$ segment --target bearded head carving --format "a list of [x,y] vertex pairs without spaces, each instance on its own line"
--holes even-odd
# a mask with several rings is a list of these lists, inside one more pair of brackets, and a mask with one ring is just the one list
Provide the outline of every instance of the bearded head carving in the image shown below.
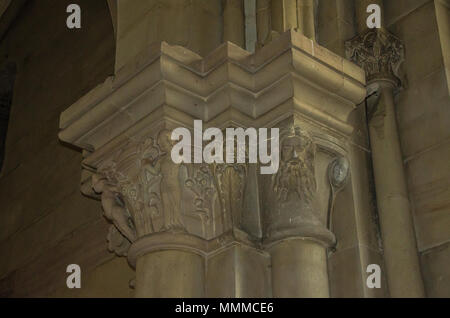
[[298,199],[310,203],[313,199],[314,194],[316,190],[315,171],[314,173],[315,146],[309,134],[302,130],[297,126],[292,126],[281,133],[280,145],[281,157],[280,168],[273,178],[273,190],[277,195],[279,200],[286,201],[293,199]]

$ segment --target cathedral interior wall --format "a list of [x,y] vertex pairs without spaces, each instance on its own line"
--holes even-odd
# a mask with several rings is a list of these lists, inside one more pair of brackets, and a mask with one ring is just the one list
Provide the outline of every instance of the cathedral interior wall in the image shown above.
[[[163,40],[186,47],[200,55],[206,55],[228,38],[236,40],[241,47],[245,47],[242,20],[231,21],[237,27],[224,36],[223,8],[220,1],[142,1],[134,8],[147,17],[137,21],[133,12],[122,12],[119,16],[115,34],[107,1],[78,0],[82,7],[84,28],[74,31],[66,29],[64,11],[70,0],[27,1],[0,39],[0,68],[7,63],[15,63],[17,69],[6,144],[6,154],[0,177],[0,296],[9,297],[129,297],[134,294],[128,283],[135,277],[125,258],[118,258],[107,251],[105,237],[109,226],[103,217],[100,202],[81,196],[80,183],[82,153],[58,141],[59,119],[62,112],[152,43]],[[405,43],[406,55],[402,70],[405,87],[397,95],[397,117],[410,200],[412,204],[415,230],[427,297],[450,297],[450,156],[449,49],[446,41],[448,9],[444,0],[385,0],[386,27]],[[354,140],[353,156],[359,159],[358,173],[339,198],[337,209],[341,217],[336,225],[341,245],[328,260],[331,297],[381,297],[389,295],[387,290],[369,292],[364,286],[364,264],[372,262],[384,263],[375,210],[375,203],[365,108],[360,106],[350,116],[359,133]],[[316,36],[319,44],[341,56],[345,56],[345,41],[357,35],[354,0],[319,1]],[[71,292],[65,287],[66,265],[72,263],[79,264],[84,270],[83,289]],[[353,194],[364,188],[365,203],[354,203]],[[164,11],[171,19],[159,21],[158,16]],[[203,10],[192,10],[193,6],[201,6]],[[116,51],[115,37],[121,48]],[[144,43],[135,41],[146,37]],[[185,28],[185,24],[192,24],[192,28]]]
[[[70,1],[50,0],[28,1],[1,40],[0,51],[0,64],[13,61],[18,66],[6,144],[6,156],[0,178],[0,294],[4,296],[45,296],[56,295],[59,286],[65,286],[65,270],[68,263],[85,263],[87,273],[92,268],[92,288],[87,288],[91,296],[97,295],[128,296],[128,280],[123,285],[119,281],[120,277],[129,278],[128,266],[125,260],[113,261],[120,266],[107,265],[114,258],[105,250],[104,235],[97,235],[107,228],[99,202],[83,197],[80,192],[80,169],[81,155],[79,151],[66,147],[58,140],[59,120],[60,113],[70,105],[114,72],[114,37],[111,20],[106,2],[85,0],[79,3],[86,9],[84,19],[87,27],[75,32],[70,32],[65,25],[65,16],[61,15]],[[95,287],[98,281],[113,283],[109,286]],[[119,271],[119,275],[112,273],[110,268]],[[108,275],[116,278],[107,280]],[[88,278],[86,285],[91,285]],[[125,269],[123,275],[120,269]]]

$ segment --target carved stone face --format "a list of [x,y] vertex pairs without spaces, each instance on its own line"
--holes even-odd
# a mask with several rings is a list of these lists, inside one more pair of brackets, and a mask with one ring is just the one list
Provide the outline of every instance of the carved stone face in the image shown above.
[[314,159],[314,145],[310,137],[299,129],[295,127],[291,130],[289,135],[281,139],[281,162],[280,169],[274,177],[274,190],[282,201],[288,200],[290,194],[296,193],[300,199],[306,202],[311,200],[315,188],[314,171],[313,163]]
[[288,163],[297,164],[295,163],[300,161],[301,155],[304,150],[301,139],[298,137],[290,137],[282,141],[281,157],[284,162]]
[[340,183],[344,181],[346,177],[346,170],[345,172],[342,166],[336,165],[334,168],[333,173],[333,177],[336,183]]
[[348,177],[350,168],[349,163],[347,159],[343,157],[342,157],[335,160],[330,164],[329,177],[332,185],[336,188],[341,188],[345,183]]
[[174,143],[171,139],[171,133],[169,130],[165,129],[161,131],[158,136],[158,144],[161,150],[162,151],[166,153],[170,153],[173,147]]

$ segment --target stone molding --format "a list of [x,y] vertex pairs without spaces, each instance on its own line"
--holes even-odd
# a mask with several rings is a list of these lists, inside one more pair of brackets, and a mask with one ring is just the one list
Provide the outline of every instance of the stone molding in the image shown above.
[[[289,31],[253,55],[231,43],[225,43],[204,59],[189,50],[164,43],[150,47],[148,51],[143,53],[132,63],[119,70],[116,76],[109,78],[61,114],[59,139],[71,144],[90,151],[98,149],[162,106],[168,105],[184,113],[207,122],[228,111],[234,110],[253,120],[260,118],[288,100],[295,102],[295,107],[308,116],[347,135],[351,134],[352,129],[346,122],[349,114],[365,97],[365,76],[359,67],[319,46],[311,40],[294,31]],[[319,100],[311,93],[307,94],[308,90],[316,90],[329,97]],[[333,116],[328,116],[331,110],[326,106],[327,100],[334,99]]]

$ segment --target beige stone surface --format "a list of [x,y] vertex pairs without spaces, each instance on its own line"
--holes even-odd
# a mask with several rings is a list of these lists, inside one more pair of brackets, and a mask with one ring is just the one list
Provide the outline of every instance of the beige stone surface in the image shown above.
[[[345,123],[355,103],[359,103],[364,95],[363,84],[365,80],[361,70],[346,60],[330,52],[298,33],[289,31],[253,56],[232,44],[224,44],[208,57],[204,59],[185,49],[163,43],[152,47],[135,58],[136,62],[132,63],[84,97],[61,115],[60,136],[62,140],[89,150],[97,149],[122,133],[142,118],[145,114],[149,114],[165,104],[194,117],[209,121],[231,107],[237,109],[246,116],[255,119],[264,115],[286,100],[294,97],[299,100],[298,107],[316,120],[321,121],[331,120],[336,129],[350,133],[352,129]],[[333,94],[322,94],[310,84],[311,82],[342,96],[345,100],[334,100],[336,105],[334,118],[327,115],[327,105],[333,98]],[[302,81],[285,76],[294,71],[308,80]],[[103,125],[103,130],[96,129],[97,125]],[[114,111],[121,107],[125,107],[121,112]],[[230,81],[234,85],[224,85]],[[317,62],[319,58],[323,63]],[[130,78],[134,74],[138,75]]]
[[205,297],[205,261],[202,256],[189,252],[173,250],[167,250],[148,254],[138,259],[136,267],[136,289],[135,296],[139,298],[198,298]]
[[450,155],[450,144],[448,143],[440,147],[426,152],[416,159],[408,163],[408,169],[411,194],[413,198],[415,212],[416,230],[418,241],[418,247],[421,252],[446,242],[450,239],[450,234],[448,230],[450,225],[449,200],[449,187],[450,171],[448,168],[448,159]]
[[[446,65],[445,60],[449,53],[445,45],[446,40],[440,36],[446,33],[442,29],[445,11],[432,1],[397,1],[386,5],[390,28],[405,41],[407,52],[404,68],[408,85],[398,96],[398,109],[397,113],[403,153],[407,175],[409,194],[413,207],[418,249],[422,254],[422,264],[427,296],[436,297],[448,295],[448,285],[439,283],[449,278],[449,272],[442,269],[440,261],[445,258],[437,247],[447,244],[449,237],[450,194],[448,184],[450,169],[448,164],[450,103]],[[435,274],[434,267],[439,274]],[[429,258],[424,257],[429,253]]]
[[450,3],[446,0],[435,0],[436,19],[438,26],[442,52],[445,68],[448,89],[450,94],[450,31]]
[[450,247],[448,243],[447,243],[429,250],[422,254],[422,263],[424,274],[427,278],[425,281],[425,285],[428,297],[441,298],[450,298],[450,293],[449,289],[450,279],[448,273],[448,265],[450,261]]
[[345,51],[344,42],[349,39],[355,36],[356,33],[356,29],[354,25],[355,5],[355,0],[338,0],[336,1],[327,1],[329,2],[320,1],[319,3],[317,15],[318,15],[318,23],[317,32],[318,42],[325,47],[337,54],[345,57]]
[[129,287],[131,282],[135,279],[135,272],[129,266],[125,258],[115,258],[100,265],[84,275],[82,271],[82,281],[81,289],[73,289],[63,288],[50,295],[50,297],[61,298],[129,298],[134,297],[134,290]]
[[[90,272],[103,263],[110,261],[114,256],[107,251],[104,234],[102,234],[107,232],[108,226],[104,220],[100,218],[78,229],[67,235],[55,245],[47,246],[46,250],[41,252],[39,256],[25,265],[18,268],[4,279],[0,280],[0,294],[6,297],[48,297],[52,295],[58,296],[67,293],[66,278],[67,278],[66,269],[69,264],[79,264],[82,270],[82,282],[88,277]],[[12,255],[4,252],[2,252],[6,259],[11,259]],[[30,250],[29,246],[25,246],[24,252]]]
[[[70,32],[65,25],[65,8],[71,2],[44,0],[36,3],[28,2],[2,39],[0,46],[0,65],[7,59],[16,63],[18,68],[6,146],[6,156],[0,177],[0,294],[11,297],[46,297],[58,290],[65,289],[66,266],[78,262],[85,270],[85,275],[110,257],[106,249],[105,235],[107,231],[106,223],[102,217],[99,203],[80,196],[79,188],[81,154],[62,145],[57,139],[59,113],[114,71],[114,40],[109,12],[105,2],[82,1],[84,30]],[[100,221],[94,232],[85,231]],[[56,18],[48,20],[48,15]]]
[[350,248],[337,251],[328,257],[328,267],[330,283],[330,297],[335,298],[362,298],[363,296],[364,283],[363,278],[364,270],[360,265],[358,247]]
[[326,255],[326,249],[318,243],[305,240],[288,240],[279,243],[270,248],[271,257],[273,297],[290,298],[329,298],[329,290]]
[[[243,13],[243,0],[110,0],[106,1],[79,0],[83,11],[83,29],[69,31],[65,26],[67,0],[15,1],[3,17],[7,1],[0,1],[0,67],[7,60],[17,62],[18,70],[7,140],[6,160],[0,176],[0,295],[7,297],[109,297],[157,296],[258,297],[284,296],[379,297],[397,296],[399,288],[414,290],[414,285],[388,286],[386,273],[394,267],[404,276],[413,264],[404,257],[392,264],[392,256],[418,252],[427,297],[449,297],[450,169],[448,163],[450,156],[448,6],[447,0],[335,0],[321,0],[315,9],[310,0],[256,0],[256,21]],[[309,194],[320,202],[311,205],[304,193],[293,199],[295,182],[284,186],[287,200],[258,192],[258,188],[275,191],[271,182],[257,175],[255,167],[232,173],[229,166],[216,175],[206,177],[223,182],[215,188],[216,201],[209,201],[215,214],[213,230],[199,215],[184,216],[188,233],[158,233],[157,223],[139,227],[137,242],[117,235],[119,229],[127,229],[119,216],[124,207],[110,202],[112,191],[103,187],[103,212],[116,227],[115,233],[102,215],[102,203],[80,195],[80,176],[82,193],[98,200],[102,195],[93,191],[91,178],[118,148],[139,157],[140,141],[158,137],[160,131],[182,125],[191,128],[194,117],[206,121],[205,126],[219,126],[300,128],[302,140],[312,140],[316,153],[308,162],[317,188]],[[378,147],[368,139],[367,116],[364,103],[357,106],[366,97],[364,71],[345,59],[345,42],[365,30],[366,5],[384,2],[383,24],[406,45],[405,62],[399,72],[404,88],[394,96],[402,152],[397,161],[384,163],[381,175],[390,181],[405,167],[407,191],[399,191],[405,198],[375,201],[370,154]],[[380,235],[378,213],[383,214],[385,201],[404,210],[410,200],[414,225],[406,235],[417,239],[417,245],[404,241],[405,227],[394,227]],[[350,177],[330,205],[331,191],[328,168],[333,159],[345,157],[350,161]],[[72,262],[82,265],[82,289],[69,291],[65,286],[65,267]],[[373,291],[365,286],[367,264],[379,264],[382,269],[382,289]],[[232,189],[225,181],[243,182],[222,209],[216,204]],[[256,55],[242,50],[251,33],[245,27],[255,28]],[[411,223],[399,213],[381,223]],[[84,149],[83,154],[57,139],[58,129],[63,140]],[[398,236],[399,242],[383,252],[382,245]],[[296,219],[286,230],[280,227],[288,215]],[[194,196],[186,191],[179,200],[191,204]],[[123,255],[126,251],[133,270],[124,258],[118,258],[107,249]],[[277,220],[270,215],[282,207],[287,207]],[[129,282],[137,275],[137,291],[130,289]],[[331,232],[324,227],[331,208]],[[222,223],[217,221],[218,216],[234,215]],[[171,210],[165,191],[164,211]],[[173,178],[166,186],[177,188]],[[311,214],[304,212],[314,206]]]
[[223,20],[221,16],[221,1],[193,0],[142,0],[138,1],[130,0],[118,1],[118,20],[116,62],[116,71],[133,59],[138,53],[153,43],[165,40],[173,44],[184,46],[199,54],[205,56],[217,47],[222,41]]
[[[302,138],[310,144],[313,157],[301,157],[302,162],[309,160],[310,177],[327,180],[327,167],[334,158],[346,155],[347,142],[354,129],[347,122],[356,105],[365,97],[364,78],[361,69],[327,50],[298,32],[288,31],[252,55],[233,44],[223,44],[205,59],[184,48],[163,43],[152,47],[84,97],[62,114],[60,139],[90,151],[82,165],[98,171],[92,186],[101,194],[105,215],[131,244],[128,256],[131,264],[137,266],[136,297],[192,296],[216,295],[295,297],[329,297],[326,247],[334,243],[334,235],[325,227],[328,207],[311,205],[309,196],[322,196],[326,203],[329,197],[327,184],[320,182],[316,189],[307,189],[297,198],[288,195],[296,189],[294,184],[275,184],[265,177],[250,187],[250,175],[245,165],[219,165],[215,167],[175,166],[168,157],[171,146],[163,141],[171,130],[181,124],[192,129],[193,118],[203,119],[206,126],[218,123],[224,128],[232,121],[234,125],[253,126],[275,125],[281,127],[283,148],[290,138]],[[232,280],[212,288],[209,284],[214,274],[214,260],[225,256],[223,274]],[[212,183],[207,195],[202,195],[204,189],[189,175],[200,169],[206,184]],[[204,201],[206,219],[190,208],[193,199]],[[150,156],[152,149],[160,154],[153,154],[159,163],[139,164],[141,156]],[[244,248],[221,251],[218,245],[242,243]],[[266,190],[261,206],[253,193]],[[273,197],[273,191],[288,191],[285,199]],[[126,205],[120,205],[112,199],[116,190]],[[262,245],[270,254],[270,258],[255,252]],[[283,167],[291,160],[283,151]],[[283,169],[277,178],[285,178]],[[188,192],[197,189],[194,198]],[[151,200],[145,195],[148,191],[153,195]],[[316,157],[315,142],[320,148]],[[216,197],[222,201],[221,205],[216,204]],[[207,281],[202,281],[206,269]],[[107,183],[116,186],[104,188]],[[148,170],[145,178],[139,177]],[[204,257],[208,260],[205,270]],[[136,158],[132,164],[128,158]]]
[[207,261],[206,282],[206,293],[207,297],[218,298],[226,298],[230,297],[245,298],[266,298],[272,296],[270,269],[270,256],[265,252],[250,248],[240,245],[236,245],[219,252],[208,257]]
[[386,16],[385,20],[387,25],[391,25],[395,23],[412,13],[419,8],[427,3],[433,1],[423,0],[398,0],[396,1],[385,1],[384,3]]

